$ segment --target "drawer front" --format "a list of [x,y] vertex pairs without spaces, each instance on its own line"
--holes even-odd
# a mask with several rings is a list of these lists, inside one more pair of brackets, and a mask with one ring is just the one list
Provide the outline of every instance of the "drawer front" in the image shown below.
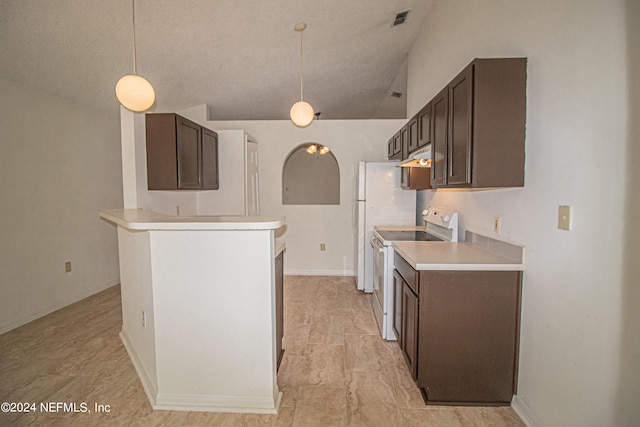
[[394,258],[394,267],[404,279],[411,288],[416,295],[419,294],[418,279],[418,272],[400,255],[396,251]]

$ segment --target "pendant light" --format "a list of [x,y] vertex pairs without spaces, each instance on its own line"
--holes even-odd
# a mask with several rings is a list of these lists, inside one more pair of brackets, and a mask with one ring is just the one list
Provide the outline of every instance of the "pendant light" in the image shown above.
[[314,116],[314,111],[311,105],[303,100],[303,64],[302,33],[306,28],[306,23],[299,23],[294,26],[294,30],[300,33],[300,101],[297,102],[291,107],[290,114],[291,121],[297,126],[303,128],[309,126],[313,120]]
[[137,74],[136,48],[135,27],[135,0],[132,0],[132,35],[133,57],[133,74],[123,76],[118,82],[116,86],[116,95],[121,105],[134,112],[143,112],[149,109],[155,103],[155,92],[151,84],[144,78]]

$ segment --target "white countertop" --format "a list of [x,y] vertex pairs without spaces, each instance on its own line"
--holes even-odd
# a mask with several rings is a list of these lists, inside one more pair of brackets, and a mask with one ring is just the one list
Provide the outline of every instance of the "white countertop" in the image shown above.
[[239,216],[174,216],[141,209],[113,209],[99,212],[100,217],[131,230],[267,230],[280,228],[285,223],[283,217],[261,217]]
[[525,269],[523,261],[514,260],[501,256],[470,243],[446,242],[403,241],[401,242],[393,242],[394,249],[416,270],[450,270],[521,271]]

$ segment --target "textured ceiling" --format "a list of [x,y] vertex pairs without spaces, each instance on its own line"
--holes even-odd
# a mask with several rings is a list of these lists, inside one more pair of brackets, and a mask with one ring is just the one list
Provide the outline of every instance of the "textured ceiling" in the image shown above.
[[[304,97],[324,119],[400,118],[406,117],[406,90],[407,54],[431,6],[430,0],[136,0],[136,24],[138,73],[152,82],[157,94],[156,111],[172,111],[207,103],[212,120],[262,120],[287,119],[289,108],[299,97],[299,34],[292,28],[300,21],[309,25],[304,33]],[[133,71],[131,36],[131,0],[0,0],[0,76],[57,94],[102,110],[117,113],[119,108],[114,90],[118,78]],[[397,27],[390,26],[396,13],[411,8],[407,23]],[[390,96],[393,91],[404,93],[400,99]]]

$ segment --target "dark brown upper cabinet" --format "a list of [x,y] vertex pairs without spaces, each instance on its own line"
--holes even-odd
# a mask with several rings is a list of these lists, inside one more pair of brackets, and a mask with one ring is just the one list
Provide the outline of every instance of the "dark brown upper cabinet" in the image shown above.
[[400,160],[402,155],[402,149],[401,132],[399,131],[388,141],[388,160]]
[[218,146],[218,137],[217,133],[206,128],[202,128],[202,177],[203,189],[219,189]]
[[476,59],[452,80],[432,101],[432,152],[431,187],[470,188],[524,187],[524,157],[526,107],[526,58],[500,58],[496,59]]
[[[428,168],[410,167],[401,167],[401,188],[407,190],[419,190],[430,189],[430,177]],[[409,121],[400,131],[401,151],[401,160],[405,160],[409,158],[410,153],[416,150],[418,145],[418,121],[417,116]]]
[[407,124],[400,129],[400,133],[401,155],[401,160],[403,160],[407,159],[408,155],[408,138],[409,140],[408,124]]
[[216,133],[184,118],[174,113],[163,113],[145,115],[146,128],[147,172],[148,190],[214,190],[219,188],[218,165],[218,137]]
[[431,145],[432,149],[431,180],[432,187],[438,187],[446,184],[446,167],[447,145],[448,119],[448,89],[445,88],[431,101],[432,107]]
[[422,148],[431,142],[431,127],[432,107],[431,103],[426,104],[418,114],[417,118],[418,148]]
[[418,123],[418,117],[417,115],[408,121],[407,128],[407,151],[406,156],[407,157],[403,156],[403,160],[408,157],[408,155],[418,149],[418,138],[419,134]]
[[[403,189],[524,187],[526,104],[526,58],[498,58],[494,59],[475,59],[409,121],[388,143],[388,159],[407,159],[415,151],[431,143],[432,164],[430,169],[408,168],[403,169],[401,183]],[[421,176],[425,173],[429,175],[426,182]]]
[[472,119],[472,67],[467,67],[450,83],[448,88],[449,94],[449,137],[447,141],[448,156],[447,157],[447,185],[466,185],[471,184],[470,167],[471,169],[471,147],[472,137],[471,133]]

